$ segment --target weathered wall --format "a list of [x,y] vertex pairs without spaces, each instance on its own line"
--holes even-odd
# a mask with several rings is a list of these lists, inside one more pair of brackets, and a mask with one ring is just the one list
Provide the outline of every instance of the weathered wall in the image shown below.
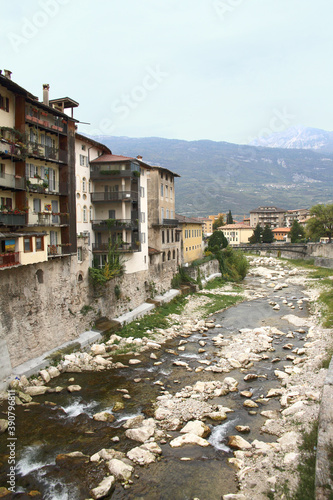
[[213,274],[219,273],[220,272],[219,267],[219,262],[216,260],[212,260],[210,261],[205,263],[198,266],[192,267],[188,267],[186,270],[190,276],[194,279],[197,279],[198,275],[198,269],[200,269],[201,280],[202,279],[204,279]]
[[[83,332],[90,328],[98,317],[105,316],[111,319],[133,309],[155,294],[169,289],[174,271],[170,263],[154,266],[151,270],[125,275],[106,284],[102,292],[94,290],[88,281],[88,257],[82,262],[77,262],[77,258],[71,256],[42,263],[3,270],[0,274],[0,378],[9,375],[12,368],[22,363],[39,356],[63,343],[74,340]],[[117,300],[114,289],[117,284],[120,289],[120,298]]]

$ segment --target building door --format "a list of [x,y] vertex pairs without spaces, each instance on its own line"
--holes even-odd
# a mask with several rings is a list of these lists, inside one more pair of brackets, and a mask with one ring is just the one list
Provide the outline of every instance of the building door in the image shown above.
[[53,200],[51,201],[52,211],[52,223],[55,224],[59,224],[59,216],[57,215],[53,215],[54,213],[58,213],[59,211],[58,200]]

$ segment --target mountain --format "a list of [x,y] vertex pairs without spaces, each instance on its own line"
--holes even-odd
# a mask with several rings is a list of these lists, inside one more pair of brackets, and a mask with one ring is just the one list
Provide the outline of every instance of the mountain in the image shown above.
[[299,149],[311,149],[320,152],[326,152],[333,153],[333,132],[329,132],[324,130],[313,128],[308,128],[299,126],[297,127],[292,127],[282,132],[272,134],[267,137],[261,137],[252,141],[249,145],[276,148]]
[[261,205],[273,205],[287,209],[307,208],[318,203],[333,202],[333,155],[320,153],[309,150],[269,148],[245,146],[224,142],[216,142],[207,140],[191,141],[165,139],[153,137],[149,138],[136,138],[105,136],[93,137],[111,148],[113,153],[135,157],[140,154],[145,162],[163,166],[179,174],[182,177],[176,179],[176,211],[183,215],[202,216],[231,210],[234,217],[240,219],[251,210]]

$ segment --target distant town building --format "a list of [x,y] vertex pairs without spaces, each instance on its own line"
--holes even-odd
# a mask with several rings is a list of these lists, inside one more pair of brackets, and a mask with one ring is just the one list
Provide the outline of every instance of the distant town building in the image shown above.
[[202,221],[198,218],[191,218],[176,214],[176,217],[182,230],[181,235],[181,264],[189,264],[195,260],[203,257],[203,236]]
[[290,210],[286,211],[284,218],[284,226],[287,227],[291,227],[295,219],[296,220],[300,223],[300,224],[304,226],[309,219],[310,217],[310,210],[308,209],[298,209],[294,210]]
[[198,217],[197,219],[201,221],[203,229],[203,233],[204,237],[209,237],[213,232],[213,221],[212,219],[207,217],[208,218],[202,217]]
[[249,242],[249,238],[253,235],[253,231],[254,231],[253,227],[243,224],[230,224],[228,225],[222,226],[218,229],[221,230],[231,246],[235,246],[241,244],[245,244]]
[[272,206],[261,206],[256,209],[250,211],[250,226],[254,227],[258,224],[264,228],[267,224],[271,229],[278,227],[283,227],[284,223],[284,217],[286,210]]
[[288,240],[291,228],[289,227],[279,227],[272,230],[274,237],[275,240],[278,241],[283,241],[287,242]]

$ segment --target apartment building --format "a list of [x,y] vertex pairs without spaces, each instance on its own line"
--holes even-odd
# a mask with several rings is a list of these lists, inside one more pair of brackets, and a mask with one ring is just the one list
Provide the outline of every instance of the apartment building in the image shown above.
[[275,240],[277,241],[290,242],[290,237],[289,239],[291,227],[279,227],[272,230],[274,237]]
[[213,221],[212,219],[207,217],[208,218],[202,217],[198,217],[197,219],[201,221],[203,230],[203,234],[205,237],[209,237],[213,232]]
[[286,211],[284,218],[284,226],[287,227],[291,227],[295,219],[296,220],[302,225],[305,226],[306,222],[309,220],[310,216],[310,210],[308,209],[297,209],[295,210],[290,210]]
[[254,227],[258,224],[264,228],[267,224],[271,228],[282,227],[284,224],[284,217],[286,210],[272,206],[261,206],[256,209],[250,211],[250,226]]
[[[49,85],[43,85],[43,97],[42,101],[12,80],[10,71],[5,70],[4,74],[0,74],[0,216],[1,231],[0,242],[1,247],[0,268],[41,262],[54,258],[59,258],[76,253],[76,218],[74,185],[75,181],[75,163],[74,146],[76,121],[73,117],[73,108],[79,106],[77,102],[67,97],[61,99],[49,100]],[[64,113],[65,109],[72,109],[71,117]]]
[[244,224],[238,223],[240,224],[231,224],[220,227],[219,230],[221,230],[231,246],[236,246],[236,245],[249,243],[249,239],[253,234],[253,227]]
[[[175,178],[180,177],[179,175],[166,168],[152,165],[147,173],[148,189],[148,226],[149,256],[151,265],[166,266],[175,271],[180,263],[180,237],[181,229],[178,221],[175,216]],[[138,157],[139,161],[142,161],[142,157]]]
[[125,265],[125,272],[130,273],[148,270],[148,232],[147,177],[151,167],[138,159],[109,153],[101,155],[90,161],[90,189],[91,211],[85,218],[91,218],[93,265],[99,268],[106,263],[110,242],[123,257]]
[[203,257],[203,237],[202,220],[194,218],[191,218],[176,214],[176,218],[178,221],[181,228],[181,261],[182,265],[191,263],[192,262]]

